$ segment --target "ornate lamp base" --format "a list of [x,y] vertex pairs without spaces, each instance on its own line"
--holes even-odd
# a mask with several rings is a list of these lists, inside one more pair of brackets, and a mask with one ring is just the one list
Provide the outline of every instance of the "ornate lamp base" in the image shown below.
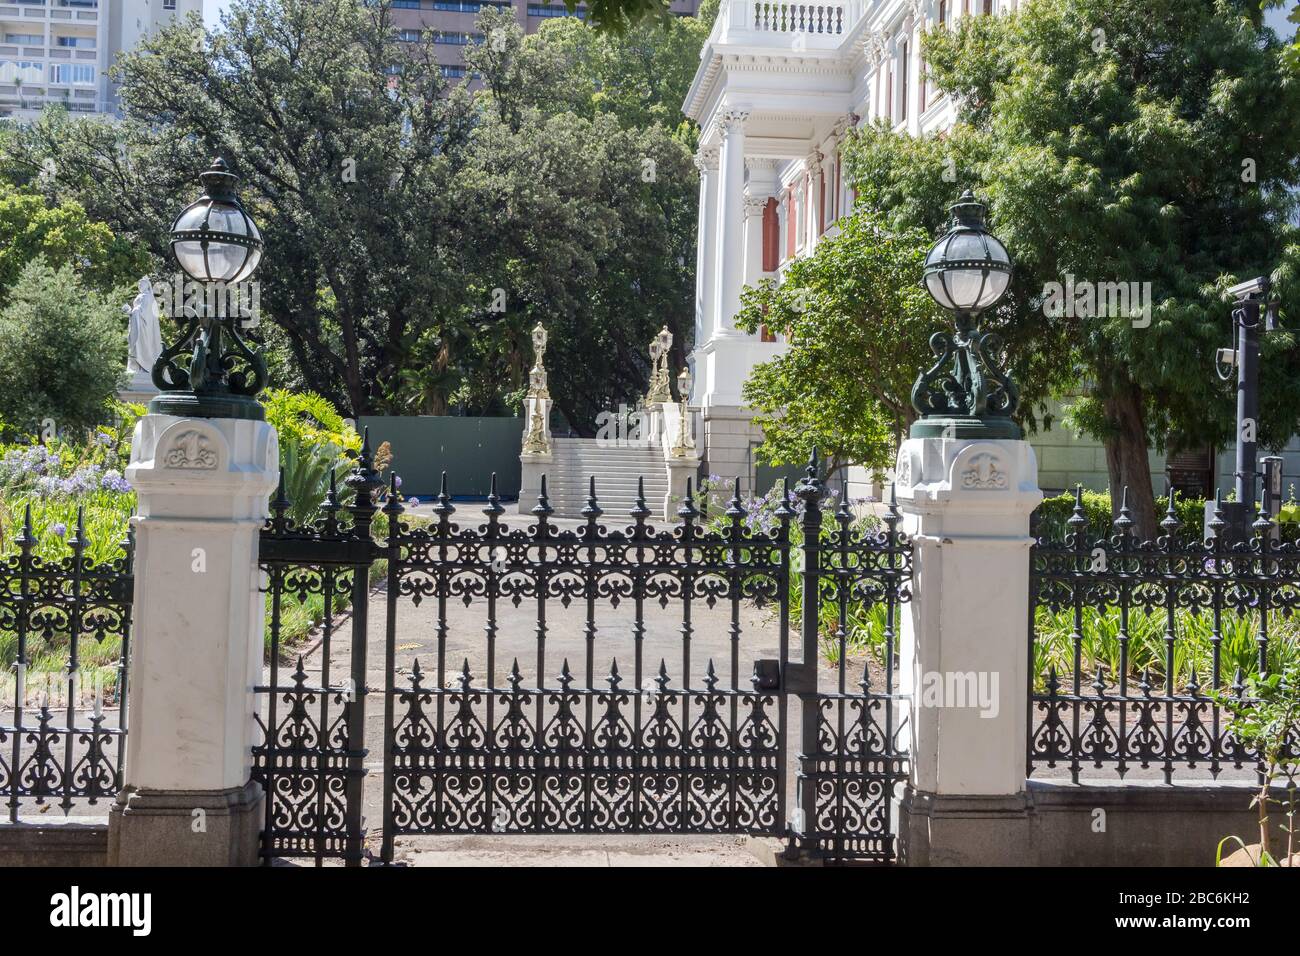
[[164,391],[149,402],[148,408],[150,413],[192,418],[220,418],[262,421],[266,418],[262,406],[254,397],[230,393],[196,393],[189,391]]
[[924,416],[911,425],[909,433],[911,438],[944,438],[964,440],[985,439],[1022,439],[1021,428],[1009,417],[997,416],[979,418],[971,416]]

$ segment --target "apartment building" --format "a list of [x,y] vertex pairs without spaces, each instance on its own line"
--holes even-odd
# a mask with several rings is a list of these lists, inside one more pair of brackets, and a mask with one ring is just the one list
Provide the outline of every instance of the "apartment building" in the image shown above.
[[177,18],[192,12],[201,14],[203,0],[0,0],[0,117],[31,119],[48,103],[64,103],[74,113],[115,114],[118,100],[106,73],[117,53],[134,47],[144,35]]
[[[432,42],[436,48],[436,58],[445,76],[453,80],[465,76],[463,53],[465,45],[484,40],[474,24],[482,7],[513,9],[517,23],[528,33],[535,33],[547,20],[559,17],[574,16],[586,19],[586,6],[581,4],[572,15],[562,2],[535,2],[499,0],[392,0],[392,19],[400,39],[409,42]],[[693,16],[698,8],[700,0],[672,0],[671,10],[674,15]]]

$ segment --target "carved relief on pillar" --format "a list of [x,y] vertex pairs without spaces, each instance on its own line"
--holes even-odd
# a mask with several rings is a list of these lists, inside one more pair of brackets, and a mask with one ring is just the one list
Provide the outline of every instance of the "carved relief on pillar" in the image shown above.
[[715,147],[701,147],[694,156],[694,162],[697,169],[702,173],[708,171],[716,171],[719,166],[719,149]]
[[873,31],[865,36],[863,43],[864,53],[871,64],[875,67],[880,65],[884,59],[886,48],[886,38],[882,31]]
[[744,125],[750,116],[750,111],[738,109],[728,109],[721,112],[718,119],[718,125],[724,136],[734,132],[743,132]]
[[744,208],[746,218],[758,217],[762,215],[766,208],[770,197],[760,196],[746,196],[744,200]]

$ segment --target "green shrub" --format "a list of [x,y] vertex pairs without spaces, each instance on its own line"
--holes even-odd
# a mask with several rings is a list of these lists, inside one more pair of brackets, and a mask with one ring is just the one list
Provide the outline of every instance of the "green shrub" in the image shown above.
[[126,343],[120,305],[126,296],[103,295],[86,290],[70,265],[55,270],[38,258],[24,267],[0,311],[0,418],[12,426],[30,428],[49,418],[63,431],[93,427],[105,420],[105,409],[123,375]]

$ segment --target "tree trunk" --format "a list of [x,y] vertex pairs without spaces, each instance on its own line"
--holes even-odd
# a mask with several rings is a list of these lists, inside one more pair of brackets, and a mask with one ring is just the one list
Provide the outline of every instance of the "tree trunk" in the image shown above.
[[1149,465],[1148,446],[1143,414],[1141,389],[1129,382],[1103,400],[1104,411],[1112,430],[1104,442],[1109,478],[1112,514],[1118,516],[1126,487],[1129,510],[1134,523],[1131,530],[1139,541],[1154,540],[1158,534],[1153,488]]

